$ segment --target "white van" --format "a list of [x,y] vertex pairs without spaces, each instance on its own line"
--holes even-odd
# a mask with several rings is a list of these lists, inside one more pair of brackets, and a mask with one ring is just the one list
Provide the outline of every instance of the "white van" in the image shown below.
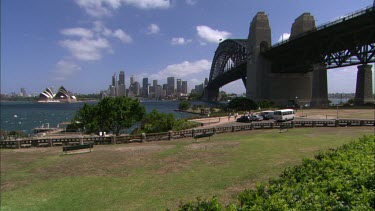
[[283,110],[278,110],[274,111],[274,113],[273,117],[275,121],[284,121],[293,120],[295,117],[295,111],[292,109],[281,109]]
[[260,113],[261,117],[262,115],[264,120],[273,119],[274,113],[274,111],[270,110],[265,110],[267,111],[263,111]]

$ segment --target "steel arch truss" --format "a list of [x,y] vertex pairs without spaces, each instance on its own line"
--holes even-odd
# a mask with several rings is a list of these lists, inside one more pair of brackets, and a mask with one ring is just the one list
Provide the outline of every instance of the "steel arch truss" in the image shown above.
[[365,64],[375,62],[375,44],[368,44],[370,45],[366,45],[355,47],[356,48],[341,51],[328,54],[324,57],[324,61],[327,65],[327,68],[334,68],[348,66],[354,65]]
[[227,39],[219,44],[214,56],[211,67],[209,81],[212,82],[216,78],[221,75],[225,72],[235,69],[243,64],[247,62],[247,50],[246,46],[247,40],[245,39]]

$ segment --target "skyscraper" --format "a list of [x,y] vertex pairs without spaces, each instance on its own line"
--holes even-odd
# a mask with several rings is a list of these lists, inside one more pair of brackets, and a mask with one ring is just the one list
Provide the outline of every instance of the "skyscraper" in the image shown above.
[[174,96],[175,82],[175,78],[173,77],[168,77],[167,80],[167,96]]
[[118,85],[118,96],[126,96],[126,92],[125,79],[125,75],[124,71],[120,71]]
[[135,76],[133,74],[130,78],[130,85],[132,85],[136,80],[135,81]]
[[182,83],[181,79],[177,79],[177,95],[181,95],[182,93]]
[[147,98],[149,94],[149,91],[148,78],[143,78],[142,87],[142,96]]
[[112,77],[112,86],[114,86],[110,88],[110,92],[112,97],[116,97],[117,95],[117,79],[116,72]]
[[188,81],[182,81],[182,94],[186,94],[188,93],[187,89],[188,91],[187,82]]

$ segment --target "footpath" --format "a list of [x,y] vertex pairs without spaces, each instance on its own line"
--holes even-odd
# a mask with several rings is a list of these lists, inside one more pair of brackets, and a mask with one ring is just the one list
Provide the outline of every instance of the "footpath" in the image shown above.
[[217,126],[223,124],[232,122],[236,122],[235,118],[232,115],[230,118],[226,117],[222,116],[224,117],[216,117],[204,118],[188,120],[191,121],[201,123],[201,126],[197,127],[197,129],[210,127]]

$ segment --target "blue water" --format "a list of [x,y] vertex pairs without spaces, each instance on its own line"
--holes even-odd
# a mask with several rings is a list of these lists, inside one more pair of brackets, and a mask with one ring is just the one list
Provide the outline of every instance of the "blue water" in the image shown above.
[[[44,126],[45,127],[57,127],[58,124],[64,122],[71,122],[77,110],[85,104],[83,103],[47,103],[25,102],[0,102],[1,112],[1,123],[0,125],[2,130],[10,131],[15,130],[21,130],[31,135],[33,128]],[[177,112],[173,111],[178,108],[179,101],[147,101],[142,103],[145,107],[147,112],[153,111],[151,110],[156,108],[159,112],[172,113],[177,118],[183,118],[193,115],[188,113]],[[95,104],[98,102],[85,102],[89,104]]]

